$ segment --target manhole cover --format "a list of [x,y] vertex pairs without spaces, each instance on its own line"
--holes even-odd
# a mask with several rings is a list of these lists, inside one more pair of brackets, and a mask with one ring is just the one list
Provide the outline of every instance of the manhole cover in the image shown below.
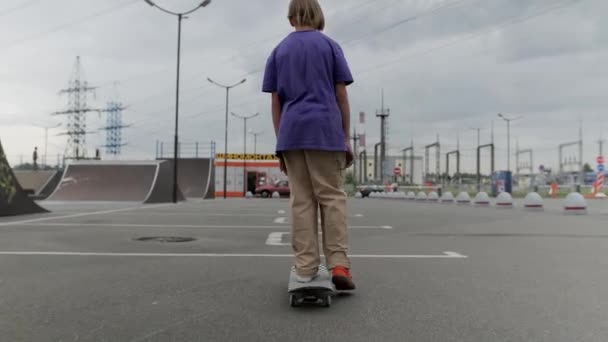
[[141,238],[137,238],[134,240],[146,242],[151,241],[157,242],[172,243],[189,242],[194,241],[197,239],[190,237],[139,237]]

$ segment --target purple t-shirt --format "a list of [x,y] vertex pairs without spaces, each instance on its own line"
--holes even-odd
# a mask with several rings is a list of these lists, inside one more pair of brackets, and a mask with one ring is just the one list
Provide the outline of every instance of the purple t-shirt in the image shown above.
[[354,82],[341,47],[335,42],[320,31],[295,31],[288,35],[273,51],[267,61],[263,84],[263,92],[278,93],[282,110],[276,148],[277,152],[292,150],[346,151],[346,145],[341,112],[337,104],[335,84],[342,82],[348,85]]

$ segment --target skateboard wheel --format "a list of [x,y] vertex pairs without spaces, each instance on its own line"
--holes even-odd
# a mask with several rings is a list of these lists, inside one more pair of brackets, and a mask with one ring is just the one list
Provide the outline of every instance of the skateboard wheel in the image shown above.
[[322,306],[325,307],[329,308],[331,305],[331,296],[326,296],[322,303]]
[[295,295],[290,295],[289,297],[290,305],[293,307],[297,307],[298,305],[298,301]]

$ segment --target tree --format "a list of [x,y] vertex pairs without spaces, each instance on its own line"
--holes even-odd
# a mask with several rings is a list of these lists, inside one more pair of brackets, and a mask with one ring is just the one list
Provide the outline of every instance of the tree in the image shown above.
[[589,163],[585,163],[583,167],[585,173],[586,172],[593,172],[593,168],[591,167]]
[[355,184],[355,180],[354,176],[352,172],[347,172],[345,176],[345,183],[348,184]]

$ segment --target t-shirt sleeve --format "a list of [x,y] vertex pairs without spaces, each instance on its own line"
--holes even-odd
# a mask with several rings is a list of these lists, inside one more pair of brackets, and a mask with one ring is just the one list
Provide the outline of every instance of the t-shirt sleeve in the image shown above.
[[353,84],[354,80],[347,62],[342,49],[338,44],[334,44],[334,59],[335,63],[334,68],[334,83],[344,83],[347,85]]
[[275,51],[274,50],[267,60],[264,74],[262,91],[266,93],[272,93],[278,91],[277,80],[277,71],[275,55]]

